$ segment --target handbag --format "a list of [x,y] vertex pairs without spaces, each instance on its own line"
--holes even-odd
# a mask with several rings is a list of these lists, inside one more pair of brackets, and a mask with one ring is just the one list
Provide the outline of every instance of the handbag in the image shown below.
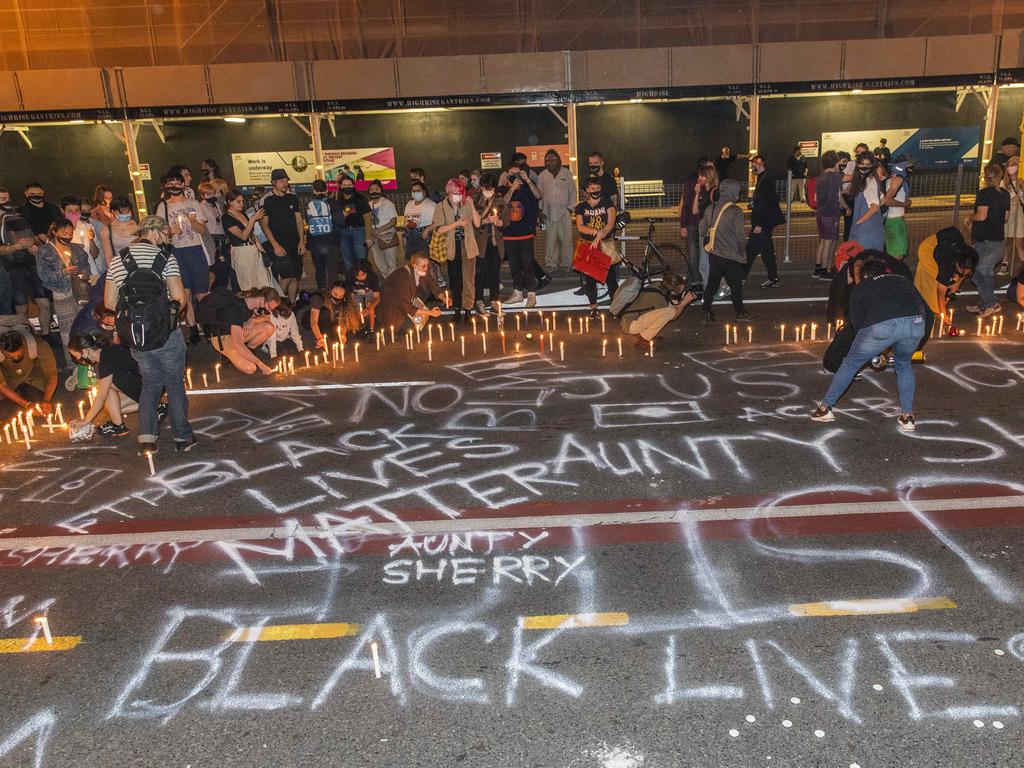
[[379,249],[383,251],[398,247],[400,243],[397,230],[393,230],[390,239],[376,238],[376,243]]
[[614,265],[619,263],[622,258],[621,254],[612,241],[602,239],[600,243],[600,251],[610,259],[610,264]]
[[448,261],[447,238],[444,234],[440,234],[434,232],[429,244],[429,258],[433,261],[439,263],[445,263]]
[[573,258],[573,266],[574,270],[592,278],[599,283],[605,283],[612,262],[610,257],[600,249],[594,248],[589,241],[579,240],[575,248]]
[[715,239],[718,226],[722,216],[726,210],[734,205],[732,202],[727,202],[719,211],[712,226],[703,237],[703,247],[709,254],[714,252]]

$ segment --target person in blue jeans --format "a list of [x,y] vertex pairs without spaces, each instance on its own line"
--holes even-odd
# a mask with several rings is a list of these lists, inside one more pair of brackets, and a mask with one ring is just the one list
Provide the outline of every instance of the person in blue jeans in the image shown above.
[[972,277],[978,292],[978,303],[965,308],[983,319],[1001,311],[995,292],[995,272],[1003,257],[1006,221],[1011,202],[1008,191],[1002,187],[1004,172],[1000,165],[991,162],[984,170],[986,186],[979,190],[976,196],[974,212],[965,218],[964,225],[970,225],[973,243],[979,257],[977,267]]
[[850,300],[850,321],[857,334],[847,355],[843,361],[823,399],[809,416],[815,422],[830,422],[835,420],[832,410],[863,366],[876,356],[891,348],[893,354],[901,411],[897,424],[899,431],[910,432],[915,430],[913,410],[915,391],[915,377],[912,367],[912,357],[926,333],[926,306],[914,285],[904,277],[889,271],[888,265],[882,260],[869,260],[862,268],[860,282],[853,291]]
[[330,212],[337,234],[343,270],[346,274],[357,261],[367,258],[368,249],[371,242],[368,238],[368,233],[372,231],[372,213],[367,199],[355,190],[353,178],[345,176],[340,179],[336,198],[330,201]]

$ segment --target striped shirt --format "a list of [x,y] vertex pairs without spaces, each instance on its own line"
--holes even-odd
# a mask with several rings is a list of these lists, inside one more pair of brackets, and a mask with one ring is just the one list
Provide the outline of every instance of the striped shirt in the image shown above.
[[[129,245],[129,251],[139,268],[151,268],[160,252],[160,247],[148,242],[139,242]],[[116,288],[120,288],[127,276],[127,271],[120,253],[115,253],[112,258],[107,273],[106,279],[111,282]],[[177,260],[173,255],[169,255],[162,274],[165,279],[169,277],[180,277],[180,272]]]

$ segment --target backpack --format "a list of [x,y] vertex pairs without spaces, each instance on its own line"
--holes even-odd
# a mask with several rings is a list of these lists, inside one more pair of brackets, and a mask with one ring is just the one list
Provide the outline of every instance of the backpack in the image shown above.
[[140,268],[127,248],[120,253],[127,275],[119,290],[115,313],[115,324],[121,339],[130,349],[144,351],[162,348],[176,327],[163,271],[168,261],[170,247],[164,246],[150,268]]
[[814,177],[807,180],[806,185],[806,199],[808,207],[813,210],[818,210],[818,205],[816,197],[816,189],[818,181],[818,177]]

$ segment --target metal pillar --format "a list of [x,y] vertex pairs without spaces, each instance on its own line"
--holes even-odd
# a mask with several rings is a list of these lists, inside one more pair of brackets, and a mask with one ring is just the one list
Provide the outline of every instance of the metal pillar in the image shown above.
[[994,140],[998,107],[999,85],[994,83],[988,91],[987,104],[981,158],[982,156],[982,176],[984,167],[990,161],[994,151]]
[[[749,102],[748,149],[748,157],[751,158],[758,153],[759,135],[759,101],[760,97],[757,95],[751,95]],[[753,173],[752,166],[748,166],[748,193],[752,194],[756,182],[756,178]]]
[[314,155],[315,165],[315,174],[318,179],[324,179],[325,175],[324,169],[322,139],[321,134],[321,124],[323,116],[321,113],[312,113],[309,115],[311,147]]
[[566,129],[569,148],[569,170],[578,187],[579,185],[579,166],[576,103],[570,103],[566,105],[567,111]]
[[141,173],[139,157],[136,142],[138,127],[131,119],[122,120],[123,137],[128,161],[128,166],[135,204],[140,218],[145,217],[148,213]]

